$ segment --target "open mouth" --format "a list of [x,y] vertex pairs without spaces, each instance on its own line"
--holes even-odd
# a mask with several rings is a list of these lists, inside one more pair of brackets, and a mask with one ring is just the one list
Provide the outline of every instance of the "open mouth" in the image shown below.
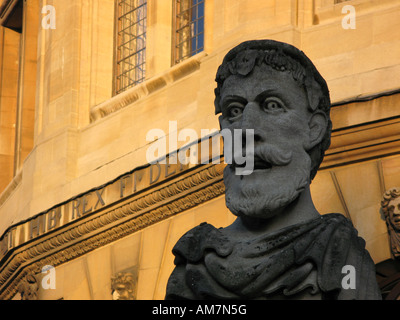
[[400,217],[394,217],[393,220],[395,223],[400,223]]
[[[264,160],[257,156],[254,156],[253,170],[265,170],[270,169],[272,168],[272,164]],[[245,168],[247,163],[245,162],[242,164],[237,164],[235,161],[233,164],[234,167],[239,168]]]

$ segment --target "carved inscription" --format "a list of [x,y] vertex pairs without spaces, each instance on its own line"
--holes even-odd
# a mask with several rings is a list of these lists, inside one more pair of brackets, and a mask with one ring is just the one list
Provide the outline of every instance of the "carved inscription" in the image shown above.
[[0,239],[0,260],[12,249],[40,236],[57,229],[70,222],[84,217],[137,193],[173,177],[188,169],[191,165],[178,163],[172,159],[158,163],[160,162],[137,169],[132,172],[123,175],[102,187],[90,191],[31,218],[21,224],[14,226],[6,231]]

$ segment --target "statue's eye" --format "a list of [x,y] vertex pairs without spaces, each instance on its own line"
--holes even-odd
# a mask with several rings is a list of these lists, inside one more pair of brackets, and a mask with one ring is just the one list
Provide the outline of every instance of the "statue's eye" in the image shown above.
[[262,107],[263,111],[268,112],[280,112],[285,111],[284,105],[282,101],[279,99],[275,97],[267,97],[262,104]]
[[232,120],[242,115],[244,107],[244,106],[242,103],[238,102],[233,102],[228,105],[228,116],[230,120]]

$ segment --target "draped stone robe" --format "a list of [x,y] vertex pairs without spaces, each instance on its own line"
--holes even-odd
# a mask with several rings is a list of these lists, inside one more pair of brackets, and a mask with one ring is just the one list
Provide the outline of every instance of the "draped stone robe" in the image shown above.
[[[224,234],[224,229],[216,229],[212,225],[204,223],[186,233],[177,243],[173,249],[175,268],[168,281],[166,299],[337,299],[341,300],[356,299],[382,299],[376,281],[374,264],[369,254],[365,249],[365,241],[359,237],[351,222],[341,214],[327,214],[306,222],[288,227],[271,233],[257,236],[250,240],[235,239]],[[342,273],[345,265],[353,266],[355,271],[355,290],[341,284],[346,273]]]

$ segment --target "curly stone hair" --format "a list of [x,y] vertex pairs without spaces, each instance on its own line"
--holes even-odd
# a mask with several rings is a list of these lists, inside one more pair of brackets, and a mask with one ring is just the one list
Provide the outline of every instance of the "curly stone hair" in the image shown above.
[[321,143],[314,147],[309,153],[312,163],[310,175],[310,181],[314,178],[323,159],[325,152],[330,147],[330,137],[332,128],[332,124],[330,118],[330,97],[328,88],[326,83],[309,58],[301,51],[292,45],[272,40],[253,40],[244,42],[240,44],[228,52],[218,70],[216,77],[217,87],[215,90],[215,114],[221,113],[220,100],[220,92],[224,82],[229,76],[234,75],[245,77],[249,75],[255,67],[260,65],[265,64],[281,72],[289,72],[293,78],[301,87],[305,89],[309,103],[309,108],[311,112],[322,111],[327,117],[327,126],[325,134]]
[[385,216],[386,220],[389,216],[389,203],[396,198],[400,196],[400,188],[391,188],[384,193],[381,203],[381,207],[382,211]]

